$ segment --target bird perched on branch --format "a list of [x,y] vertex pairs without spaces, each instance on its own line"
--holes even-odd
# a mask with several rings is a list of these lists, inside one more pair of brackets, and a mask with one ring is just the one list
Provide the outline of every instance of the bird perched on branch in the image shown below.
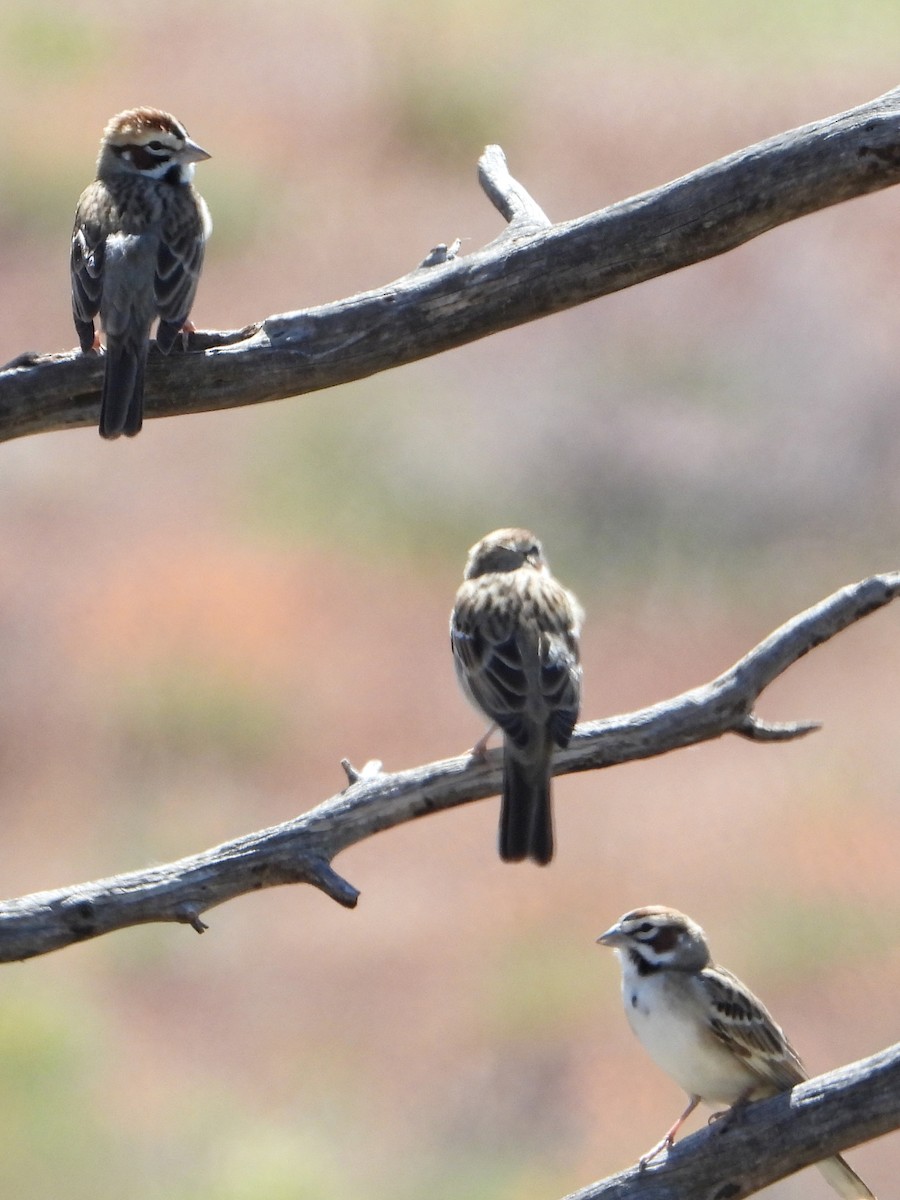
[[[712,961],[704,932],[693,920],[676,910],[651,905],[629,912],[596,940],[615,950],[621,967],[623,1003],[630,1026],[655,1062],[689,1094],[690,1103],[659,1143],[640,1159],[642,1166],[670,1148],[683,1123],[700,1102],[730,1105],[732,1112],[748,1101],[770,1097],[809,1078],[787,1037],[755,995],[732,974]],[[817,1163],[818,1169],[843,1200],[876,1200],[869,1188],[841,1157],[836,1155]]]
[[493,723],[472,753],[482,755],[495,725],[504,734],[504,766],[498,853],[507,862],[529,858],[544,866],[553,856],[553,832],[550,796],[550,774],[554,748],[567,746],[579,712],[582,676],[578,641],[583,613],[576,599],[549,574],[540,542],[526,529],[498,529],[470,549],[463,582],[457,594],[450,624],[451,643],[457,675],[466,697]]
[[98,316],[106,338],[106,356],[100,415],[100,435],[106,438],[137,435],[142,426],[144,373],[151,324],[159,317],[156,340],[159,349],[168,354],[180,333],[193,329],[188,320],[198,282],[211,222],[206,204],[192,185],[195,164],[211,156],[190,138],[182,124],[169,114],[154,108],[140,107],[117,114],[109,121],[101,141],[96,180],[82,193],[76,211],[70,258],[73,314],[82,352],[100,349],[93,320]]

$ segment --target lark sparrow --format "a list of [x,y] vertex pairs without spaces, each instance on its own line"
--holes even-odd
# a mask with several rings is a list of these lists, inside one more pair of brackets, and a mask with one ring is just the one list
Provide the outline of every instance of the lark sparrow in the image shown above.
[[76,213],[70,258],[74,322],[83,352],[100,349],[93,320],[98,316],[106,338],[106,357],[100,416],[100,435],[106,438],[137,435],[142,425],[144,371],[151,325],[158,316],[157,346],[168,354],[181,331],[192,328],[188,322],[211,226],[207,205],[191,184],[196,163],[210,158],[173,116],[156,109],[142,107],[120,113],[109,121],[101,141],[96,180],[81,194]]
[[[688,1093],[691,1102],[661,1141],[640,1160],[643,1165],[670,1148],[685,1120],[699,1103],[737,1105],[786,1091],[809,1077],[781,1028],[754,994],[727,970],[713,963],[703,929],[683,913],[659,905],[630,911],[596,941],[615,950],[621,967],[623,1001],[630,1026],[656,1063]],[[872,1192],[841,1157],[835,1156],[816,1165],[843,1200],[875,1200]]]
[[472,753],[482,755],[495,725],[504,733],[504,770],[498,850],[505,862],[529,858],[544,866],[553,856],[553,833],[550,800],[550,773],[554,748],[567,746],[579,711],[582,679],[578,641],[583,614],[577,600],[552,577],[543,558],[541,543],[524,529],[501,529],[492,533],[472,547],[450,621],[451,643],[457,675],[466,697],[493,722]]

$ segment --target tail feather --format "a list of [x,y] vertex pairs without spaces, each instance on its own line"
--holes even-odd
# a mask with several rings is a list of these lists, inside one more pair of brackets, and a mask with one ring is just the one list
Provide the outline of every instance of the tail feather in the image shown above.
[[504,861],[515,862],[529,858],[540,865],[547,865],[553,857],[554,845],[550,788],[550,756],[537,760],[521,760],[511,754],[507,742],[504,753],[504,771],[499,834],[499,854]]
[[875,1196],[863,1181],[842,1157],[834,1156],[816,1164],[822,1175],[843,1200],[876,1200]]
[[[160,319],[156,333],[156,343],[159,350],[168,356],[181,335],[187,336],[185,332],[185,318],[173,322]],[[188,329],[193,330],[193,326],[188,324]],[[184,341],[182,341],[182,348],[184,348]]]
[[127,436],[135,436],[142,428],[144,377],[146,347],[142,348],[109,340],[106,350],[105,369],[101,400],[99,431],[101,436],[108,439],[118,438],[123,433]]

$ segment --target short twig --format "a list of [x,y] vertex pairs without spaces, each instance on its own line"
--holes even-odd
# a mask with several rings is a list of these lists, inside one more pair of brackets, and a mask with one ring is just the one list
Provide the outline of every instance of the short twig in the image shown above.
[[478,178],[484,192],[508,223],[508,228],[502,236],[523,236],[549,227],[553,224],[523,185],[513,178],[509,171],[506,156],[499,145],[490,145],[485,148],[478,165]]

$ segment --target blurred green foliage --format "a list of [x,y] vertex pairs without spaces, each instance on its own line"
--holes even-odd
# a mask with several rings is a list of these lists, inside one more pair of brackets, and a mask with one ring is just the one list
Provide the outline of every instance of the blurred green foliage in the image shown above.
[[[445,385],[439,358],[365,381],[284,403],[261,429],[235,504],[235,519],[259,536],[298,546],[311,539],[350,548],[364,558],[414,559],[422,571],[464,556],[466,548],[491,528],[513,524],[531,527],[543,540],[554,572],[577,590],[601,587],[623,595],[652,579],[673,593],[707,589],[751,610],[768,594],[763,582],[803,545],[811,563],[824,560],[816,540],[830,546],[824,585],[859,571],[853,556],[876,556],[894,541],[891,509],[872,512],[870,476],[848,469],[843,489],[825,492],[819,479],[810,484],[780,440],[784,417],[757,399],[764,382],[758,362],[722,335],[706,353],[701,343],[683,342],[671,356],[665,331],[659,348],[633,346],[604,356],[602,341],[592,357],[576,344],[585,331],[577,326],[540,349],[523,346],[512,375],[487,383],[494,403],[485,406],[483,393]],[[566,417],[560,420],[559,394],[566,396]],[[807,597],[820,586],[809,577]]]
[[[242,1105],[212,1084],[205,1090],[189,1081],[172,1081],[165,1107],[176,1118],[177,1136],[162,1143],[155,1129],[157,1096],[132,1096],[117,1107],[116,1094],[127,1094],[127,1082],[109,1061],[116,1034],[92,1021],[91,1000],[69,984],[66,995],[28,979],[6,984],[0,1004],[0,1192],[24,1200],[46,1200],[47,1196],[78,1200],[121,1194],[145,1200],[312,1200],[352,1193],[343,1169],[339,1140],[301,1113],[295,1122],[277,1114],[258,1123],[248,1122]],[[96,1074],[96,1063],[107,1062],[115,1077],[105,1089]]]
[[236,518],[260,534],[298,545],[311,538],[338,543],[365,557],[379,558],[388,544],[393,558],[414,557],[427,570],[428,564],[460,550],[458,532],[470,503],[473,524],[478,518],[481,497],[460,490],[451,502],[452,474],[443,480],[434,468],[435,434],[433,422],[441,400],[431,392],[425,399],[396,373],[322,393],[283,406],[274,425],[268,424],[251,457],[244,490],[237,496]]
[[496,138],[500,129],[508,142],[515,139],[519,125],[517,114],[521,111],[521,101],[513,82],[485,69],[484,64],[472,62],[453,65],[427,59],[407,59],[392,75],[387,97],[390,108],[392,132],[408,152],[448,164],[469,164],[485,145]]
[[448,1150],[430,1163],[427,1155],[423,1155],[414,1170],[404,1171],[398,1187],[385,1189],[377,1194],[385,1200],[457,1200],[462,1196],[467,1200],[540,1200],[561,1194],[564,1184],[543,1166],[522,1156],[522,1152],[509,1149],[505,1154],[498,1148],[494,1154],[469,1150],[465,1153],[454,1154]]
[[78,198],[93,176],[93,163],[75,162],[63,152],[49,160],[39,146],[27,146],[7,160],[0,178],[0,236],[15,240],[38,236],[49,236],[60,243],[63,256],[61,261],[67,263],[68,244]]
[[98,18],[75,5],[7,0],[0,14],[0,62],[5,73],[13,75],[23,82],[51,86],[76,79],[89,78],[103,62],[105,39],[98,27]]
[[[69,989],[67,994],[22,980],[7,986],[0,1004],[0,1191],[19,1200],[84,1200],[122,1193],[139,1200],[332,1200],[360,1192],[357,1157],[349,1143],[365,1129],[348,1118],[346,1107],[335,1094],[333,1118],[325,1125],[314,1115],[329,1087],[325,1074],[309,1082],[309,1110],[268,1111],[257,1121],[250,1120],[239,1096],[210,1080],[205,1087],[192,1079],[168,1080],[165,1106],[173,1127],[162,1138],[157,1127],[157,1096],[132,1096],[122,1105],[115,1096],[127,1093],[127,1083],[109,1060],[115,1033],[91,1023],[91,1001]],[[519,1156],[500,1150],[493,1157],[481,1153],[431,1159],[426,1150],[405,1162],[393,1160],[381,1187],[369,1180],[364,1189],[372,1199],[414,1200],[426,1194],[435,1200],[529,1198],[558,1191],[540,1192],[538,1177]],[[104,1061],[116,1077],[108,1090],[97,1079],[96,1064]]]
[[6,978],[0,1005],[0,1193],[29,1200],[55,1195],[86,1199],[105,1183],[106,1172],[94,1155],[109,1135],[104,1132],[105,1115],[84,1088],[90,1075],[93,1056],[100,1052],[103,1036],[75,987],[65,997],[23,979]]
[[[422,62],[439,61],[456,47],[466,46],[470,59],[482,62],[485,73],[502,67],[508,56],[521,59],[523,50],[547,52],[588,47],[614,53],[619,48],[631,58],[647,55],[677,56],[682,62],[727,63],[730,68],[753,70],[761,59],[804,66],[835,62],[835,57],[870,57],[874,49],[889,54],[890,39],[900,35],[900,11],[893,0],[836,0],[825,7],[816,0],[799,0],[787,6],[778,0],[760,0],[751,7],[734,0],[633,0],[625,5],[614,0],[573,0],[565,5],[539,4],[523,6],[512,0],[494,0],[487,6],[477,0],[421,3],[414,10],[396,0],[361,0],[361,7],[388,23],[397,37],[406,33]],[[436,23],[444,31],[441,40],[434,35]]]
[[117,699],[115,717],[117,730],[131,752],[151,751],[157,756],[191,759],[212,757],[233,769],[255,765],[265,758],[278,744],[284,729],[284,715],[270,694],[254,687],[245,679],[225,671],[219,672],[209,664],[180,663],[168,665],[126,681]]
[[584,945],[560,936],[560,931],[554,927],[539,928],[531,924],[522,938],[508,937],[500,954],[489,963],[483,980],[484,992],[482,1003],[485,1023],[495,1040],[527,1041],[545,1036],[550,1027],[562,1036],[568,1024],[577,1024],[589,1013],[597,1010],[599,1002],[596,978],[586,969]]
[[349,1196],[357,1192],[358,1187],[348,1170],[335,1129],[330,1132],[316,1127],[300,1115],[295,1124],[279,1119],[262,1122],[256,1126],[241,1123],[225,1146],[224,1152],[210,1159],[204,1171],[206,1178],[184,1195],[184,1200],[207,1198],[218,1200],[322,1200],[326,1197]]
[[749,954],[756,962],[752,970],[754,975],[777,986],[787,986],[803,981],[806,986],[817,976],[825,977],[837,965],[847,967],[854,962],[867,960],[883,946],[883,925],[872,919],[872,907],[859,898],[849,899],[823,889],[819,896],[765,895],[751,910]]

